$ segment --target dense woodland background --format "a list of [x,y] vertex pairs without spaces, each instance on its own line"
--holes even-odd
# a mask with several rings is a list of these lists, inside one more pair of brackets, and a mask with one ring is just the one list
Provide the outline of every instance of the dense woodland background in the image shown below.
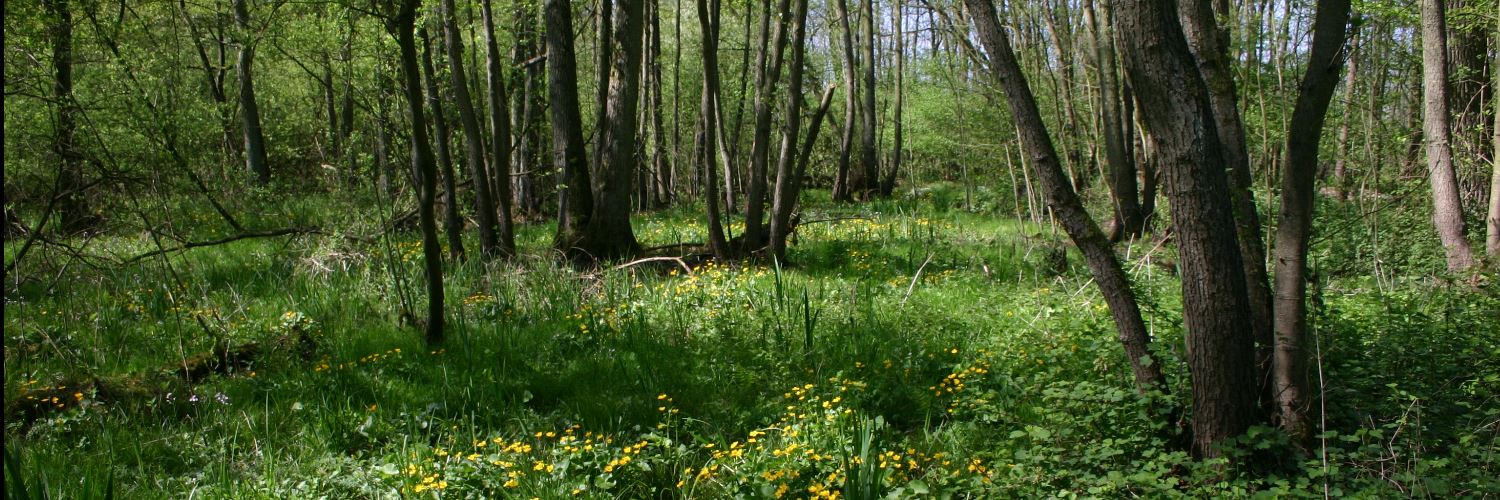
[[1500,489],[1500,295],[1494,273],[1500,258],[1500,7],[1492,0],[1349,1],[881,0],[346,0],[48,0],[5,4],[6,496],[316,496],[881,497],[1333,495],[1493,497]]

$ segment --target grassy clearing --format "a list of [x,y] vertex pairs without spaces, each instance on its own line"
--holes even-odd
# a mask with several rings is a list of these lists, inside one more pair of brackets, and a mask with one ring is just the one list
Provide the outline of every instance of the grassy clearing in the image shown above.
[[[723,497],[1112,496],[1306,494],[1481,494],[1496,492],[1496,390],[1500,382],[1500,301],[1493,292],[1431,291],[1430,283],[1375,289],[1354,278],[1327,284],[1317,316],[1328,391],[1329,466],[1316,457],[1290,458],[1276,433],[1259,429],[1242,443],[1243,452],[1274,457],[1255,470],[1228,470],[1164,450],[1174,426],[1149,418],[1149,407],[1179,404],[1177,395],[1136,396],[1107,311],[1080,266],[1056,258],[1056,234],[1010,220],[936,209],[927,202],[892,202],[848,208],[813,205],[804,216],[788,267],[703,265],[688,272],[644,268],[586,273],[557,266],[546,249],[551,227],[526,226],[517,238],[526,254],[515,263],[451,265],[447,286],[452,329],[447,346],[426,348],[400,311],[419,300],[420,254],[412,234],[369,242],[323,237],[249,240],[100,272],[77,266],[56,283],[29,282],[6,299],[5,392],[7,402],[61,397],[34,423],[7,415],[8,484],[23,480],[61,496],[194,497]],[[1129,251],[1143,303],[1175,389],[1186,388],[1175,277],[1147,261],[1169,257],[1145,243]],[[255,362],[191,385],[158,375],[220,345],[265,345]],[[703,241],[699,213],[682,209],[637,217],[636,232],[647,246]],[[302,202],[265,217],[355,228],[377,225],[335,205]],[[133,400],[57,386],[60,382],[97,379],[134,383]],[[96,248],[127,256],[154,248],[148,239],[133,235],[98,238]],[[312,351],[284,347],[286,338],[315,339]]]

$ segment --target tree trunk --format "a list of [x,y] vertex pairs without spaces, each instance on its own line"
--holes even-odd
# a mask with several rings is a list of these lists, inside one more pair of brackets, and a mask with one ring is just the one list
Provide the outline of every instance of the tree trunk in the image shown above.
[[428,344],[438,344],[445,340],[445,315],[442,258],[434,210],[437,170],[427,133],[419,65],[414,32],[414,23],[420,0],[402,0],[398,13],[387,21],[387,29],[396,37],[399,48],[404,95],[411,120],[412,172],[417,181],[419,223],[421,228],[428,304],[425,339]]
[[777,5],[773,41],[761,51],[757,58],[757,93],[754,106],[755,116],[755,126],[752,141],[749,176],[745,201],[745,223],[742,235],[744,249],[749,250],[759,249],[764,243],[763,218],[766,186],[765,181],[769,160],[769,149],[771,142],[771,117],[773,93],[780,76],[788,33],[787,19],[790,15],[790,0],[780,0]]
[[1308,354],[1304,348],[1307,337],[1306,300],[1307,253],[1315,203],[1315,186],[1320,140],[1328,108],[1338,82],[1344,57],[1345,28],[1348,23],[1351,6],[1350,0],[1319,0],[1316,9],[1311,46],[1307,68],[1294,109],[1287,139],[1287,160],[1283,169],[1280,214],[1276,235],[1275,284],[1275,350],[1272,374],[1278,423],[1296,445],[1306,448],[1315,429],[1306,415],[1313,396],[1309,389],[1306,370]]
[[864,15],[862,19],[863,55],[864,59],[861,112],[864,124],[861,130],[861,163],[863,183],[856,183],[851,187],[859,199],[868,199],[878,187],[880,169],[878,160],[877,135],[876,87],[874,46],[875,41],[873,0],[865,0]]
[[1181,261],[1184,316],[1187,333],[1188,365],[1191,373],[1193,452],[1200,457],[1219,457],[1218,444],[1244,433],[1258,418],[1256,395],[1256,352],[1244,268],[1235,235],[1221,230],[1236,223],[1224,164],[1225,158],[1214,121],[1214,107],[1181,28],[1165,4],[1154,2],[1123,2],[1117,12],[1126,65],[1166,180]]
[[[76,143],[76,126],[79,107],[73,93],[73,25],[71,8],[67,0],[48,0],[45,4],[52,23],[49,32],[52,51],[52,68],[54,73],[53,96],[56,101],[57,109],[52,140],[52,148],[59,161],[57,179],[57,203],[62,233],[72,234],[89,229],[94,223],[94,217],[90,214],[88,198],[82,191],[84,183],[84,158]],[[37,226],[36,231],[45,230]],[[5,208],[11,210],[8,203]]]
[[[1336,197],[1341,201],[1347,199],[1347,187],[1350,131],[1356,109],[1353,104],[1355,95],[1360,39],[1358,35],[1358,24],[1350,36],[1350,44],[1345,62],[1344,99],[1344,108],[1343,119],[1337,136],[1335,165],[1333,173],[1333,190]],[[1295,128],[1295,115],[1293,122]]]
[[593,183],[594,199],[593,212],[583,238],[576,246],[584,252],[573,254],[574,259],[594,260],[610,260],[639,254],[640,248],[630,225],[630,199],[633,177],[638,164],[636,156],[638,95],[642,48],[643,21],[642,0],[619,0],[613,4],[611,46],[600,48],[610,53],[607,100],[601,104],[605,109],[605,120],[601,126],[600,156],[604,157]]
[[559,175],[558,199],[559,211],[554,247],[568,255],[576,253],[574,246],[581,238],[593,211],[590,171],[582,130],[581,113],[579,109],[576,62],[573,39],[571,6],[569,0],[545,0],[544,15],[546,26],[547,64],[549,109],[551,125],[553,164]]
[[[1486,251],[1490,259],[1500,262],[1500,98],[1491,97],[1491,101],[1493,108],[1492,145],[1493,153],[1491,158],[1492,170],[1489,198],[1489,206],[1486,220],[1488,231],[1486,243]],[[1496,92],[1500,92],[1500,55],[1492,61],[1492,71],[1494,75],[1493,86]],[[1500,46],[1500,31],[1496,31],[1494,42],[1496,46]]]
[[[257,101],[254,88],[253,72],[253,62],[255,53],[246,0],[234,0],[233,8],[240,33],[240,48],[238,62],[239,97],[241,110],[243,139],[245,147],[245,158],[247,169],[254,177],[254,182],[259,185],[267,184],[270,180],[271,173],[268,165],[265,140],[263,134]],[[417,92],[420,94],[420,83]]]
[[841,59],[845,82],[844,126],[840,146],[833,196],[834,201],[852,201],[851,187],[854,183],[853,176],[863,173],[862,169],[851,170],[850,166],[851,162],[853,143],[857,128],[858,93],[853,42],[853,35],[847,7],[847,0],[835,0],[841,31],[843,52]]
[[784,261],[788,242],[791,233],[795,231],[796,225],[793,218],[811,157],[812,151],[836,89],[831,83],[825,90],[812,117],[807,135],[799,151],[795,169],[789,176],[778,174],[773,200],[772,219],[770,227],[770,245],[774,254],[781,255],[777,258]]
[[433,114],[433,125],[436,147],[436,161],[442,174],[445,194],[444,213],[444,224],[447,236],[450,258],[456,262],[464,260],[464,252],[462,240],[463,222],[458,209],[458,198],[456,190],[456,178],[449,147],[450,130],[447,123],[447,117],[442,104],[443,100],[438,89],[431,54],[430,39],[425,28],[419,30],[423,45],[422,62],[427,92],[427,103]]
[[[1251,188],[1253,181],[1243,123],[1238,110],[1237,92],[1227,59],[1228,32],[1217,25],[1210,0],[1182,0],[1178,5],[1178,15],[1192,54],[1196,56],[1197,70],[1206,84],[1220,146],[1221,162],[1228,167],[1230,192],[1238,247],[1250,304],[1250,323],[1254,337],[1257,369],[1262,373],[1267,373],[1271,364],[1273,342],[1273,301],[1266,269],[1265,249],[1258,212]],[[1268,405],[1273,398],[1265,397],[1263,403]],[[1263,392],[1268,393],[1269,387],[1262,383]],[[1267,381],[1266,376],[1257,380]]]
[[1448,55],[1446,49],[1445,7],[1442,0],[1420,0],[1423,68],[1423,128],[1434,207],[1433,221],[1444,248],[1449,271],[1456,273],[1465,272],[1476,263],[1468,241],[1450,142],[1450,117],[1447,97]]
[[990,60],[986,75],[1003,90],[1023,144],[1040,181],[1048,203],[1060,224],[1083,255],[1115,322],[1120,340],[1129,360],[1138,391],[1167,390],[1159,363],[1152,360],[1149,346],[1149,335],[1129,280],[1107,240],[1089,215],[1062,169],[1050,136],[1047,132],[1036,102],[1007,37],[1002,31],[992,3],[984,0],[964,0]]
[[720,218],[718,188],[715,178],[715,165],[717,140],[715,136],[719,128],[716,122],[720,116],[716,109],[720,91],[718,60],[718,28],[719,0],[712,0],[712,6],[705,0],[696,0],[697,14],[704,44],[702,54],[704,75],[703,92],[700,105],[703,128],[703,136],[700,160],[705,176],[705,200],[707,207],[707,225],[709,233],[709,251],[717,259],[728,259],[728,247]]
[[881,180],[880,193],[882,197],[889,197],[893,194],[895,182],[899,174],[903,159],[903,130],[902,115],[904,99],[904,72],[905,66],[904,47],[904,29],[902,17],[903,0],[893,0],[893,33],[895,54],[894,85],[895,83],[894,100],[892,107],[892,150],[890,158],[890,167],[885,177]]
[[462,34],[459,30],[453,0],[442,0],[442,18],[445,47],[449,62],[453,100],[458,111],[460,125],[464,133],[465,155],[475,193],[476,219],[478,223],[482,257],[488,259],[502,255],[496,224],[496,204],[492,192],[491,176],[486,165],[484,144],[481,128],[474,109],[463,59]]
[[1122,102],[1116,60],[1112,13],[1107,0],[1103,0],[1097,12],[1091,0],[1084,0],[1084,14],[1094,28],[1090,40],[1098,66],[1102,131],[1109,174],[1107,183],[1112,196],[1115,220],[1110,226],[1109,241],[1138,238],[1144,233],[1144,218],[1141,212],[1137,183],[1137,166],[1132,155],[1127,151],[1127,120],[1121,112]]
[[486,64],[489,118],[493,135],[490,156],[493,162],[489,173],[493,176],[493,196],[497,211],[498,230],[496,251],[504,258],[513,257],[516,253],[513,228],[510,168],[510,152],[512,143],[508,102],[504,85],[507,77],[501,66],[501,55],[495,35],[495,23],[490,0],[483,0],[482,11],[486,48]]
[[[783,113],[783,135],[777,166],[777,195],[773,200],[773,215],[770,225],[770,252],[778,261],[786,262],[786,238],[789,232],[790,214],[796,199],[783,199],[784,196],[792,195],[795,173],[798,143],[800,137],[801,107],[803,96],[803,78],[806,47],[806,22],[808,10],[808,0],[796,0],[790,19],[791,37],[790,41],[792,49],[785,105]],[[776,215],[786,215],[785,221]]]

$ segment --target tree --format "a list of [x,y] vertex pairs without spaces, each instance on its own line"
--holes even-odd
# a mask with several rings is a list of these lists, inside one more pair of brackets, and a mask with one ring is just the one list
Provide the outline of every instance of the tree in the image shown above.
[[982,0],[965,0],[965,4],[978,32],[980,40],[990,57],[986,75],[1003,90],[1027,154],[1033,159],[1031,165],[1040,181],[1049,206],[1066,232],[1083,255],[1093,277],[1110,309],[1120,339],[1131,365],[1137,388],[1142,392],[1166,389],[1160,365],[1152,360],[1149,348],[1149,335],[1129,280],[1105,237],[1088,213],[1064,172],[1033,95],[1007,37],[1002,31],[992,3]]
[[1096,9],[1091,0],[1085,0],[1083,10],[1092,32],[1089,42],[1098,66],[1098,76],[1101,130],[1105,145],[1105,154],[1108,173],[1107,182],[1112,198],[1115,216],[1108,232],[1110,241],[1139,237],[1144,233],[1145,223],[1137,190],[1137,165],[1128,150],[1127,124],[1121,109],[1123,103],[1118,76],[1112,16],[1107,0],[1101,0],[1101,8]]
[[780,0],[777,4],[774,40],[768,45],[763,45],[761,52],[757,56],[756,86],[757,90],[754,106],[755,118],[748,180],[745,201],[745,227],[742,235],[745,250],[756,250],[764,244],[763,221],[767,170],[769,162],[769,149],[771,141],[771,120],[772,98],[776,84],[780,77],[787,37],[787,20],[790,16],[790,0]]
[[1307,378],[1307,361],[1306,282],[1308,241],[1311,234],[1315,199],[1314,182],[1316,178],[1321,134],[1329,105],[1340,77],[1341,65],[1345,59],[1344,43],[1351,5],[1350,0],[1320,0],[1317,4],[1309,59],[1290,123],[1292,133],[1287,136],[1287,159],[1282,172],[1282,199],[1276,235],[1275,280],[1275,345],[1272,382],[1279,426],[1300,446],[1306,445],[1314,430],[1307,420],[1307,411],[1311,401]]
[[718,126],[720,85],[717,55],[718,43],[719,0],[712,0],[712,6],[705,0],[696,0],[698,17],[704,45],[702,52],[704,76],[701,110],[702,136],[699,160],[705,175],[705,198],[709,236],[709,251],[716,258],[723,259],[728,257],[728,247],[720,218],[718,188],[715,178],[714,160],[716,156]]
[[602,157],[593,186],[593,211],[583,238],[570,247],[580,249],[593,260],[613,259],[639,254],[640,248],[630,225],[632,180],[640,159],[636,156],[638,93],[643,40],[643,0],[621,0],[613,3],[611,45],[599,49],[610,52],[607,100],[601,103],[606,112],[600,130],[601,137],[598,155]]
[[786,261],[786,239],[789,233],[791,207],[795,199],[786,197],[794,195],[793,190],[797,181],[794,177],[801,123],[801,108],[803,96],[803,78],[806,47],[806,23],[808,8],[808,0],[796,0],[789,22],[792,33],[790,41],[792,50],[783,118],[783,135],[777,166],[777,196],[773,203],[782,207],[778,212],[773,205],[773,215],[770,227],[770,252],[779,261]]
[[464,253],[462,240],[463,220],[459,213],[455,173],[449,145],[450,131],[447,121],[447,116],[442,105],[443,99],[439,92],[431,54],[430,39],[425,27],[418,31],[423,44],[422,62],[427,94],[427,105],[431,108],[436,146],[436,160],[442,173],[445,193],[444,223],[449,249],[450,258],[455,261],[463,261]]
[[842,55],[841,59],[845,82],[845,93],[843,133],[841,140],[833,194],[834,201],[852,201],[851,191],[852,175],[862,175],[863,169],[851,170],[850,167],[854,137],[857,132],[858,93],[852,30],[847,7],[847,0],[834,0],[839,18],[842,40]]
[[1237,236],[1221,229],[1235,225],[1224,155],[1209,94],[1175,13],[1168,2],[1123,2],[1117,10],[1126,71],[1140,102],[1142,114],[1165,175],[1180,258],[1184,315],[1187,333],[1188,363],[1192,386],[1192,450],[1197,456],[1219,457],[1218,445],[1245,432],[1257,419],[1256,391],[1247,389],[1258,387],[1250,306]]
[[422,86],[414,32],[415,17],[421,0],[401,0],[395,13],[387,19],[386,28],[396,38],[400,53],[400,69],[403,79],[403,93],[409,111],[412,166],[413,176],[417,182],[419,223],[422,234],[422,244],[428,301],[425,339],[428,344],[438,344],[445,340],[445,315],[442,258],[434,211],[437,170],[426,130],[426,119],[424,111]]
[[253,176],[256,183],[263,185],[270,181],[271,174],[267,159],[266,148],[255,90],[253,74],[253,65],[255,54],[254,40],[246,0],[234,0],[233,9],[239,32],[238,80],[246,167]]
[[576,59],[573,41],[571,4],[566,0],[546,0],[544,4],[544,16],[546,35],[549,112],[551,121],[553,163],[559,174],[558,189],[559,211],[554,247],[565,254],[571,255],[575,243],[580,240],[593,212],[593,201],[588,160],[586,156],[578,101]]
[[902,164],[903,146],[903,124],[902,117],[904,93],[905,51],[904,40],[905,36],[902,17],[902,0],[893,0],[892,10],[893,14],[893,32],[895,55],[894,82],[894,102],[892,106],[893,114],[891,123],[892,131],[892,149],[889,161],[891,165],[887,174],[880,182],[880,194],[884,197],[892,196],[896,179],[899,174]]
[[71,8],[67,0],[48,0],[44,5],[51,20],[48,36],[51,42],[53,79],[53,97],[56,101],[56,115],[52,140],[52,149],[58,158],[56,193],[61,228],[64,233],[76,233],[87,229],[95,223],[84,191],[83,155],[79,150],[77,142],[77,115],[80,110],[73,92],[73,24]]
[[506,76],[501,66],[501,56],[496,39],[494,15],[490,0],[483,0],[482,9],[486,48],[486,64],[489,116],[493,136],[490,154],[493,164],[489,170],[493,177],[485,179],[493,185],[492,193],[497,211],[498,227],[496,251],[503,257],[510,258],[516,253],[513,227],[510,170],[509,166],[511,145],[511,121],[505,87]]
[[[487,259],[506,255],[514,249],[507,250],[502,245],[496,225],[497,205],[493,195],[491,177],[486,163],[484,141],[469,89],[463,58],[462,34],[459,30],[453,0],[441,0],[444,41],[449,63],[453,100],[458,112],[460,125],[464,133],[465,155],[475,193],[476,219],[478,223],[482,257]],[[496,162],[505,160],[497,158]]]
[[1448,60],[1446,37],[1445,7],[1443,0],[1420,0],[1420,24],[1422,44],[1423,138],[1426,142],[1426,151],[1434,208],[1434,224],[1445,251],[1448,270],[1457,273],[1464,272],[1476,263],[1468,240],[1450,141],[1450,114],[1448,98]]
[[863,74],[861,112],[863,123],[861,130],[861,150],[862,183],[856,183],[853,187],[860,199],[868,199],[878,187],[880,169],[876,142],[877,124],[874,42],[875,37],[873,0],[865,0],[864,13],[862,18],[863,54],[864,65]]

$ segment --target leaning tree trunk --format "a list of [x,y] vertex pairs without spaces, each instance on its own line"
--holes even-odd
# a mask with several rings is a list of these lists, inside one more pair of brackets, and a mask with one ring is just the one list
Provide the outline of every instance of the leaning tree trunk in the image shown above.
[[1442,0],[1420,0],[1423,65],[1423,128],[1434,208],[1433,218],[1436,229],[1445,250],[1448,270],[1457,273],[1466,271],[1476,263],[1467,237],[1458,184],[1454,168],[1450,136],[1450,117],[1447,96],[1447,67],[1445,7]]
[[238,65],[239,96],[242,120],[242,130],[245,147],[245,159],[247,168],[257,184],[263,185],[269,183],[271,175],[267,159],[266,148],[254,86],[253,73],[254,48],[246,0],[235,0],[233,4],[234,13],[240,32],[240,47]]
[[575,253],[574,245],[582,236],[593,210],[590,172],[582,130],[581,113],[579,109],[576,61],[573,39],[571,6],[569,0],[546,0],[544,6],[546,30],[548,92],[551,127],[553,164],[559,175],[558,190],[559,211],[554,247],[565,254]]
[[1344,56],[1345,27],[1349,21],[1351,0],[1320,0],[1316,7],[1311,48],[1307,68],[1294,109],[1287,139],[1287,160],[1283,169],[1280,214],[1276,235],[1275,282],[1275,346],[1272,381],[1279,425],[1298,446],[1308,446],[1314,429],[1308,420],[1307,411],[1313,397],[1308,388],[1307,367],[1306,275],[1308,243],[1311,232],[1320,139],[1328,108],[1339,79]]
[[434,210],[437,170],[426,129],[426,120],[423,103],[422,88],[414,31],[414,23],[420,0],[403,0],[397,13],[388,20],[387,29],[396,37],[400,52],[400,66],[404,84],[403,90],[411,121],[410,131],[413,175],[417,179],[419,224],[421,228],[428,303],[425,337],[428,344],[438,344],[444,341],[445,315],[442,258]]
[[639,160],[636,156],[638,95],[643,39],[643,0],[621,0],[613,2],[611,46],[600,48],[610,52],[607,100],[602,104],[605,109],[605,119],[601,125],[600,167],[593,188],[595,201],[592,214],[583,239],[576,246],[584,251],[573,255],[574,259],[605,260],[631,256],[640,253],[640,247],[630,225],[632,182]]
[[482,2],[482,14],[485,32],[489,117],[493,134],[490,156],[493,162],[489,173],[493,175],[493,197],[497,211],[498,232],[496,249],[502,257],[514,257],[515,251],[513,220],[511,216],[512,208],[510,169],[511,129],[510,113],[504,85],[506,76],[501,67],[501,55],[495,35],[495,23],[490,0]]
[[1187,331],[1188,363],[1192,385],[1192,423],[1194,455],[1213,458],[1221,455],[1220,444],[1245,432],[1258,419],[1256,357],[1246,280],[1236,235],[1222,230],[1236,224],[1225,161],[1214,118],[1214,107],[1186,39],[1168,2],[1122,2],[1117,11],[1126,69],[1135,90],[1166,181],[1181,262],[1184,317]]
[[486,165],[484,144],[481,128],[474,109],[463,59],[462,34],[459,30],[453,0],[442,0],[442,18],[445,46],[450,66],[451,85],[454,103],[458,111],[460,124],[464,134],[465,156],[475,193],[476,212],[482,256],[486,259],[504,255],[496,225],[496,203],[492,194],[489,170]]
[[431,54],[430,39],[424,27],[418,35],[422,40],[423,45],[422,62],[427,92],[427,103],[433,114],[433,125],[436,147],[436,160],[442,173],[445,194],[444,223],[448,243],[450,260],[461,261],[465,258],[462,240],[463,220],[459,214],[456,187],[456,178],[449,145],[450,131],[437,84]]
[[[781,148],[777,164],[777,196],[773,201],[773,215],[770,226],[770,252],[780,262],[786,262],[786,238],[789,232],[791,204],[796,200],[781,198],[791,194],[800,129],[801,102],[803,98],[803,78],[806,47],[806,23],[808,8],[808,0],[796,0],[790,20],[791,36],[791,56],[785,107],[783,113],[784,124]],[[775,205],[783,206],[782,214],[788,216],[784,221],[776,217]]]
[[1148,332],[1129,280],[1111,246],[1088,213],[1063,170],[1050,136],[1047,132],[1038,106],[1007,37],[1002,31],[992,3],[984,0],[964,0],[990,60],[986,75],[1003,89],[1023,145],[1039,178],[1048,203],[1063,228],[1083,255],[1105,301],[1109,306],[1122,344],[1129,360],[1138,391],[1167,390],[1159,364],[1151,358]]

